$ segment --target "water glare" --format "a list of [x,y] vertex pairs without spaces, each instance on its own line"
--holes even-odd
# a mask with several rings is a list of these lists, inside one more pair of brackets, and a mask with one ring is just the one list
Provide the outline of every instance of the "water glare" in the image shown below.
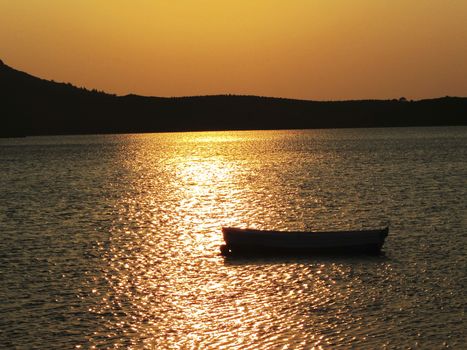
[[[466,278],[465,219],[467,136],[466,128],[224,132],[32,138],[16,141],[2,141],[0,184],[1,263],[2,268],[0,342],[7,347],[89,348],[232,349],[424,348],[465,345],[464,314]],[[219,255],[222,225],[291,230],[380,227],[390,219],[391,231],[382,257],[299,257],[225,258]]]

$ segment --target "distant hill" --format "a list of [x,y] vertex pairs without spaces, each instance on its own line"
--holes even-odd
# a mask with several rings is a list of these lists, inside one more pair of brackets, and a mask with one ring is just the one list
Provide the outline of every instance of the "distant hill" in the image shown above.
[[76,87],[68,83],[59,83],[38,78],[12,68],[0,62],[0,109],[2,125],[0,131],[0,137],[35,135],[114,133],[215,130],[266,129],[288,129],[411,126],[458,125],[467,125],[467,98],[451,97],[414,101],[408,101],[404,99],[392,100],[333,101],[323,102],[251,96],[224,95],[169,98],[139,96],[135,95],[119,96]]

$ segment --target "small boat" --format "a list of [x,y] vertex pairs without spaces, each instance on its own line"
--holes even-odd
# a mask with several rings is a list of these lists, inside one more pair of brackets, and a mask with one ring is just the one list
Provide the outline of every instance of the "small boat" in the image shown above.
[[223,237],[226,244],[221,246],[221,255],[249,254],[259,254],[280,253],[293,254],[297,253],[301,254],[340,253],[350,254],[365,253],[370,253],[374,254],[380,252],[389,231],[388,226],[382,229],[320,232],[299,232],[247,229],[228,227],[222,227]]

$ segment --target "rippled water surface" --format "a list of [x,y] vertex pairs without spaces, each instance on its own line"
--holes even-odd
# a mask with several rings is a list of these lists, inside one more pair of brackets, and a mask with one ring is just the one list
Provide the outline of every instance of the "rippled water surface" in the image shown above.
[[[128,135],[45,137],[0,140],[0,344],[7,348],[102,348],[213,349],[408,348],[462,348],[467,344],[465,314],[466,305],[467,165],[467,127],[386,129],[187,133]],[[219,255],[222,225],[293,230],[383,227],[389,222],[390,232],[381,257],[301,257],[225,258]]]

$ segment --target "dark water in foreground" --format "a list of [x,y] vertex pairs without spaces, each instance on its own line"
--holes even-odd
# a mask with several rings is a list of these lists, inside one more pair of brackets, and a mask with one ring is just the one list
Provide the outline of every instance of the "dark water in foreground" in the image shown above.
[[[51,137],[0,140],[0,344],[7,348],[213,348],[237,349],[382,348],[463,348],[467,342],[465,317],[467,277],[467,127],[390,129],[243,132]],[[378,227],[391,223],[383,257],[335,257],[228,259],[218,256],[222,225],[292,230]]]

